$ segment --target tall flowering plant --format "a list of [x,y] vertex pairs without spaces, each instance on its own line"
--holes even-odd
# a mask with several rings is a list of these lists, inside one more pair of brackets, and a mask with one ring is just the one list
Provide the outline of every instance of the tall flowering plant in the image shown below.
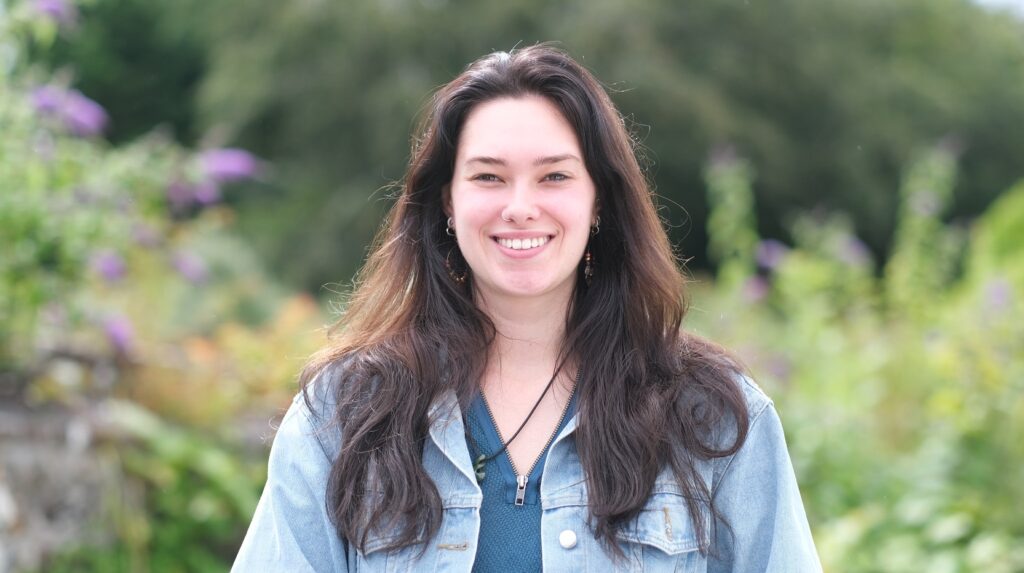
[[[150,259],[162,261],[168,272],[189,283],[202,284],[209,276],[209,266],[202,255],[184,248],[182,238],[199,213],[220,201],[224,184],[259,176],[266,169],[260,160],[242,149],[211,149],[196,154],[157,134],[122,147],[112,147],[102,137],[112,118],[101,104],[70,85],[67,78],[51,76],[20,57],[26,42],[45,47],[59,33],[73,30],[79,16],[76,5],[68,0],[31,0],[12,4],[0,3],[0,50],[9,57],[0,73],[0,121],[5,136],[0,139],[0,394],[19,394],[55,354],[130,354],[136,347],[137,325],[117,305],[96,296],[133,280]],[[75,336],[89,330],[102,334],[101,338]]]

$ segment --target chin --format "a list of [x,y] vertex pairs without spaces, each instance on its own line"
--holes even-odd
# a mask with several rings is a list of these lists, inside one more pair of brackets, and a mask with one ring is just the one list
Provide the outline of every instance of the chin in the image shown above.
[[492,290],[507,296],[524,298],[545,296],[566,288],[571,289],[571,283],[565,280],[555,282],[548,277],[515,276],[517,277],[507,277],[499,283],[488,285],[486,290]]

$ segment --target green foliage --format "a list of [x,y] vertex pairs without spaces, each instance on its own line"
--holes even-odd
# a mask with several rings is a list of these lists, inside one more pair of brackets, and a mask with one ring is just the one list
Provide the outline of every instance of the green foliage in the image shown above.
[[157,133],[136,139],[129,145],[114,147],[101,138],[106,112],[85,95],[69,88],[61,76],[48,76],[25,57],[26,46],[41,47],[67,32],[66,25],[23,1],[6,13],[0,4],[0,51],[6,59],[0,74],[0,266],[0,400],[20,402],[18,407],[81,408],[88,404],[100,411],[97,454],[119,473],[103,496],[106,517],[92,527],[101,543],[68,550],[46,562],[46,571],[226,571],[258,499],[265,472],[265,454],[246,454],[247,432],[233,423],[258,409],[260,420],[289,399],[298,362],[313,349],[316,307],[304,297],[288,297],[266,277],[248,246],[228,232],[234,212],[217,203],[229,179],[237,179],[258,168],[243,151],[196,155]]
[[[674,158],[655,173],[665,203],[684,203],[694,219],[684,251],[700,252],[706,219],[709,253],[719,264],[718,278],[698,285],[688,326],[735,349],[773,397],[782,416],[818,547],[828,571],[1024,571],[1024,385],[1024,182],[1004,194],[966,231],[942,221],[945,213],[971,213],[1008,184],[1024,142],[1004,127],[1024,122],[1021,83],[1005,81],[1022,70],[1020,25],[986,16],[967,2],[910,0],[901,3],[786,0],[769,5],[728,0],[679,7],[668,2],[560,4],[523,0],[494,7],[394,2],[251,2],[245,6],[183,1],[94,0],[81,5],[80,33],[33,15],[27,2],[1,4],[0,169],[0,391],[11,377],[30,382],[23,399],[73,404],[98,397],[100,387],[62,383],[46,362],[55,351],[119,372],[104,418],[115,431],[97,450],[122,472],[107,498],[111,542],[71,550],[46,565],[49,571],[225,571],[254,508],[265,471],[266,449],[242,446],[287,399],[302,359],[321,342],[315,329],[325,318],[308,298],[289,296],[262,272],[250,246],[275,254],[278,274],[310,287],[341,278],[362,259],[364,240],[376,228],[384,201],[365,200],[367,192],[400,175],[410,119],[427,92],[484,51],[555,37],[607,80],[651,153]],[[246,241],[233,235],[234,210],[177,204],[169,191],[204,183],[200,159],[163,136],[143,136],[122,147],[70,132],[67,124],[32,107],[32,88],[42,85],[134,98],[169,87],[158,81],[118,92],[128,61],[115,47],[126,22],[142,22],[132,44],[153,40],[149,56],[175,58],[174,39],[206,46],[211,73],[203,82],[201,122],[225,138],[251,143],[280,164],[275,175],[288,184],[280,199],[259,194],[240,202]],[[895,227],[892,254],[877,277],[870,252],[858,238]],[[947,145],[913,155],[911,151],[952,131],[966,143],[959,160]],[[87,65],[49,76],[24,57],[23,48],[55,65]],[[723,155],[702,167],[708,149],[727,140],[749,161]],[[155,111],[188,131],[192,122],[161,106]],[[793,239],[788,247],[758,239],[761,231]],[[146,121],[137,118],[119,137],[133,140]],[[171,69],[190,70],[191,47]],[[124,267],[98,265],[101,254]]]
[[980,220],[974,231],[968,255],[968,276],[975,280],[984,280],[986,276],[1003,275],[1016,284],[1024,283],[1024,180],[997,200]]
[[121,440],[105,454],[117,457],[126,474],[124,479],[143,489],[139,500],[122,497],[108,510],[117,535],[115,544],[105,547],[83,547],[60,556],[46,569],[52,573],[77,571],[134,572],[156,571],[189,573],[226,571],[256,505],[265,475],[265,467],[262,463],[246,459],[237,451],[228,450],[208,437],[172,426],[130,402],[110,403],[110,422],[132,441],[127,445]]
[[[702,192],[703,159],[719,144],[731,144],[756,167],[758,231],[765,236],[787,237],[793,215],[819,207],[847,213],[858,236],[877,254],[891,251],[900,197],[892,192],[915,149],[950,134],[964,143],[959,187],[947,201],[949,217],[975,216],[1014,180],[1024,148],[1024,131],[1005,127],[1024,124],[1024,82],[1006,81],[1024,75],[1024,38],[1020,21],[991,14],[968,0],[918,0],[849,2],[840,0],[709,0],[685,3],[657,0],[642,3],[519,0],[501,3],[376,1],[326,2],[244,2],[97,0],[98,5],[134,6],[121,12],[96,8],[98,17],[131,20],[139,10],[162,13],[158,30],[138,51],[168,55],[176,71],[202,50],[205,72],[199,84],[183,81],[180,102],[196,98],[199,129],[252,148],[278,165],[280,194],[251,194],[240,201],[241,231],[290,283],[315,293],[323,284],[348,279],[361,262],[386,202],[379,190],[402,176],[409,147],[408,134],[430,91],[487,51],[555,39],[605,80],[655,168],[651,171],[676,243],[696,268],[706,268],[708,205]],[[143,101],[166,100],[165,86],[154,86]],[[166,38],[177,38],[185,50],[165,54]],[[108,60],[125,60],[111,47]],[[119,29],[114,22],[97,28]]]
[[[0,144],[0,240],[5,254],[0,259],[0,372],[29,367],[40,311],[66,301],[88,277],[91,258],[104,248],[123,254],[135,243],[137,234],[145,230],[159,236],[167,227],[160,217],[165,211],[164,187],[173,172],[186,170],[187,156],[179,149],[158,137],[141,140],[129,147],[113,149],[100,140],[73,136],[58,119],[46,117],[32,109],[28,75],[4,76],[4,88],[0,93],[0,122],[5,128]],[[70,303],[65,309],[73,323],[84,320],[84,310]]]
[[750,275],[755,267],[754,255],[758,239],[754,223],[754,213],[753,194],[750,187],[752,170],[748,163],[735,159],[729,151],[721,151],[711,162],[705,175],[711,209],[708,225],[716,231],[709,237],[708,246],[709,255],[717,262],[719,270],[718,278],[720,286],[726,289],[736,288],[741,280]]
[[906,176],[901,192],[901,222],[896,235],[894,251],[887,264],[886,275],[887,303],[900,308],[898,312],[914,316],[930,311],[938,301],[933,297],[940,294],[956,270],[960,237],[944,226],[939,218],[947,207],[952,196],[955,161],[950,151],[937,148],[915,163]]
[[[706,289],[696,294],[700,310],[690,316],[691,326],[738,350],[775,400],[783,419],[819,550],[827,570],[876,572],[927,571],[1019,571],[1024,569],[1024,518],[1016,508],[1024,487],[1024,329],[1014,317],[1024,314],[1024,280],[1005,263],[1019,259],[1021,228],[1008,223],[1024,218],[1024,195],[1016,188],[973,225],[967,263],[961,265],[961,231],[938,223],[942,197],[950,195],[955,168],[950,152],[940,146],[907,167],[897,245],[884,275],[876,278],[863,258],[849,256],[850,226],[844,218],[813,216],[797,218],[792,233],[798,242],[775,266],[747,279],[769,283],[763,290]],[[735,221],[722,227],[723,236],[736,235]],[[921,208],[921,193],[928,193],[928,209]]]

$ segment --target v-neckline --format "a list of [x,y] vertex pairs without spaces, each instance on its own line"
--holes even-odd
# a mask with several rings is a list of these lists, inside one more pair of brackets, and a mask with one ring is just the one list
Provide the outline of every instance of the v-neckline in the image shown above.
[[[533,491],[539,496],[539,485],[548,453],[558,436],[575,414],[577,397],[574,390],[556,427],[547,442],[534,461],[527,478],[523,501],[531,505],[536,503]],[[482,430],[483,436],[487,443],[487,450],[483,452],[473,452],[473,456],[485,455],[489,456],[503,447],[504,442],[482,392],[478,391],[473,400],[470,409],[474,424]],[[514,504],[518,487],[518,477],[507,450],[489,462],[496,462],[503,484],[502,490],[509,493],[504,496]]]

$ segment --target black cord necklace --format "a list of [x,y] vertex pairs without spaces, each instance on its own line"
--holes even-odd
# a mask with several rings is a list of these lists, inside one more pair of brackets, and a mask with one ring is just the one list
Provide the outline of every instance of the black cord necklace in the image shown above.
[[[473,466],[477,482],[481,483],[486,476],[484,469],[487,462],[492,460],[507,450],[508,446],[514,441],[524,428],[553,384],[565,363],[564,359],[557,367],[542,393],[535,403],[526,417],[518,428],[508,440],[504,442],[501,448],[489,455],[481,453],[474,461]],[[472,443],[474,450],[478,451],[482,451],[470,432],[466,426],[466,435]],[[577,379],[574,381],[573,390],[569,397],[570,401],[575,390],[576,383],[578,382],[579,374],[577,374]]]

